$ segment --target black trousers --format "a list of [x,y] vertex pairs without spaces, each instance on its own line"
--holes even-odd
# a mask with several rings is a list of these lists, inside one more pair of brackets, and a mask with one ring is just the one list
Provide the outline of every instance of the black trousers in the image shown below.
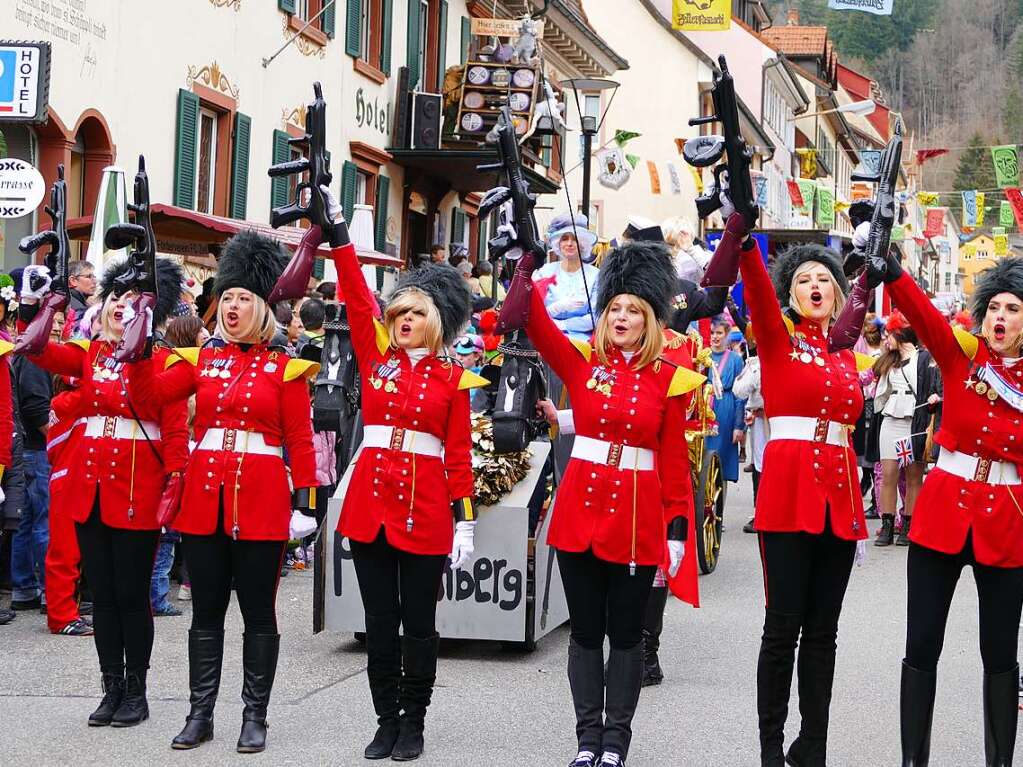
[[611,649],[627,650],[637,646],[642,639],[642,628],[646,607],[657,566],[637,566],[635,575],[630,575],[628,565],[607,562],[598,558],[590,551],[578,553],[558,550],[557,557],[570,617],[570,636],[580,646],[587,649],[602,648],[605,635],[609,638]]
[[972,538],[968,537],[961,553],[950,555],[911,543],[907,561],[908,607],[906,663],[922,671],[935,671],[942,649],[946,623],[953,595],[963,567],[972,565],[979,601],[979,640],[983,666],[986,673],[995,674],[1011,670],[1016,666],[1019,625],[1023,600],[1023,568],[1002,568],[983,565],[976,562],[972,545]]
[[218,531],[211,535],[182,534],[182,549],[191,582],[193,616],[191,628],[197,630],[222,631],[233,585],[236,592],[244,623],[244,631],[249,634],[277,634],[276,599],[286,541],[256,541],[234,540],[223,532],[222,526],[218,524]]
[[75,524],[83,569],[92,592],[94,608],[94,638],[101,670],[108,673],[118,673],[123,666],[132,672],[149,668],[154,632],[150,600],[150,586],[155,556],[160,533],[156,530],[133,531],[108,527],[100,518],[98,494],[93,509],[86,522]]
[[378,618],[400,618],[405,636],[423,639],[432,638],[436,633],[436,611],[441,579],[447,555],[421,555],[403,551],[389,545],[382,529],[376,539],[368,544],[349,539],[357,578],[366,615]]

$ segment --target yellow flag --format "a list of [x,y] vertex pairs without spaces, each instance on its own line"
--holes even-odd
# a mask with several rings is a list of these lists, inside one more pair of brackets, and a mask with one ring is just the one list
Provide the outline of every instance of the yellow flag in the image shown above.
[[817,154],[815,149],[809,148],[796,149],[799,158],[800,166],[800,176],[803,178],[813,179],[817,177]]
[[984,224],[985,202],[985,193],[981,192],[977,192],[976,196],[977,204],[976,225],[979,227]]
[[701,196],[704,192],[704,184],[702,175],[699,169],[692,166],[687,166],[692,174],[697,192]]
[[935,206],[938,202],[938,196],[936,193],[924,192],[918,192],[916,196],[919,204],[923,206]]
[[849,202],[841,200],[835,200],[834,207],[835,211],[839,212],[843,212],[847,210],[851,207]]
[[722,31],[730,29],[732,0],[673,0],[672,7],[672,29],[687,31]]

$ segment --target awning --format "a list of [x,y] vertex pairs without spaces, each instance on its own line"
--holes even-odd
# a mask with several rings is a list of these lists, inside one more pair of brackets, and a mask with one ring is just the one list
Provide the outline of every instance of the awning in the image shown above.
[[[151,206],[151,220],[157,239],[157,249],[160,253],[178,255],[213,268],[220,248],[226,240],[243,230],[251,230],[279,241],[292,251],[296,250],[306,230],[298,227],[283,227],[275,230],[267,224],[208,215],[166,204],[156,203]],[[361,263],[401,268],[403,264],[399,258],[373,250],[357,250]],[[69,220],[67,227],[70,239],[86,241],[91,237],[93,216],[86,216]],[[318,251],[325,257],[329,254],[329,247],[323,243]]]
[[[393,156],[393,162],[405,168],[418,170],[446,183],[452,190],[462,194],[488,191],[499,183],[497,173],[482,173],[476,170],[478,165],[498,162],[497,152],[493,149],[413,149],[389,147],[386,151]],[[559,185],[527,167],[524,174],[532,192],[538,194],[554,194],[560,189]]]

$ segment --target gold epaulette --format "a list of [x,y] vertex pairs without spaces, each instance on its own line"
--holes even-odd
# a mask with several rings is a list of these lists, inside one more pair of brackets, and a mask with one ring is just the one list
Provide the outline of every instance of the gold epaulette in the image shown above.
[[390,346],[390,336],[385,326],[378,320],[374,317],[374,324],[376,345],[379,353],[383,356],[387,351]]
[[180,361],[184,360],[195,366],[197,365],[200,351],[200,347],[185,347],[172,349],[165,362],[165,369],[170,367]]
[[965,354],[972,361],[975,357],[979,347],[979,342],[976,336],[956,325],[953,329],[954,337]]
[[14,347],[13,343],[0,339],[0,358],[6,355],[12,351]]
[[592,347],[588,342],[572,339],[571,342],[576,349],[584,358],[588,362],[592,359]]
[[685,367],[679,366],[674,371],[668,390],[667,397],[673,397],[685,394],[698,388],[707,380],[705,376],[690,369]]
[[289,359],[284,371],[283,381],[288,382],[301,377],[311,377],[316,375],[320,369],[320,364],[312,361],[300,359]]
[[863,372],[871,368],[875,362],[875,358],[868,355],[857,352],[854,353],[857,372]]
[[468,370],[463,370],[460,377],[458,385],[458,390],[463,390],[488,386],[490,384],[489,380],[479,375]]
[[89,351],[90,347],[90,341],[86,339],[74,339],[70,341],[69,340],[69,344],[77,346],[87,352]]

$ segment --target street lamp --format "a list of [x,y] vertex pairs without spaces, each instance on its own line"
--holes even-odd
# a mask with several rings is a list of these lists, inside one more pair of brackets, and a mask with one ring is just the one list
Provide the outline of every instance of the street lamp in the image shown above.
[[805,118],[835,113],[835,112],[865,117],[871,114],[875,111],[877,105],[874,100],[867,99],[842,105],[834,109],[797,115],[788,118],[788,122],[799,120]]
[[[590,220],[590,200],[591,158],[593,138],[597,135],[609,110],[620,83],[608,79],[584,78],[565,79],[559,83],[561,88],[573,90],[583,138],[583,170],[582,207],[583,212]],[[610,89],[611,95],[600,117],[585,114],[579,92],[586,94],[598,93]],[[594,226],[591,220],[590,227]]]

